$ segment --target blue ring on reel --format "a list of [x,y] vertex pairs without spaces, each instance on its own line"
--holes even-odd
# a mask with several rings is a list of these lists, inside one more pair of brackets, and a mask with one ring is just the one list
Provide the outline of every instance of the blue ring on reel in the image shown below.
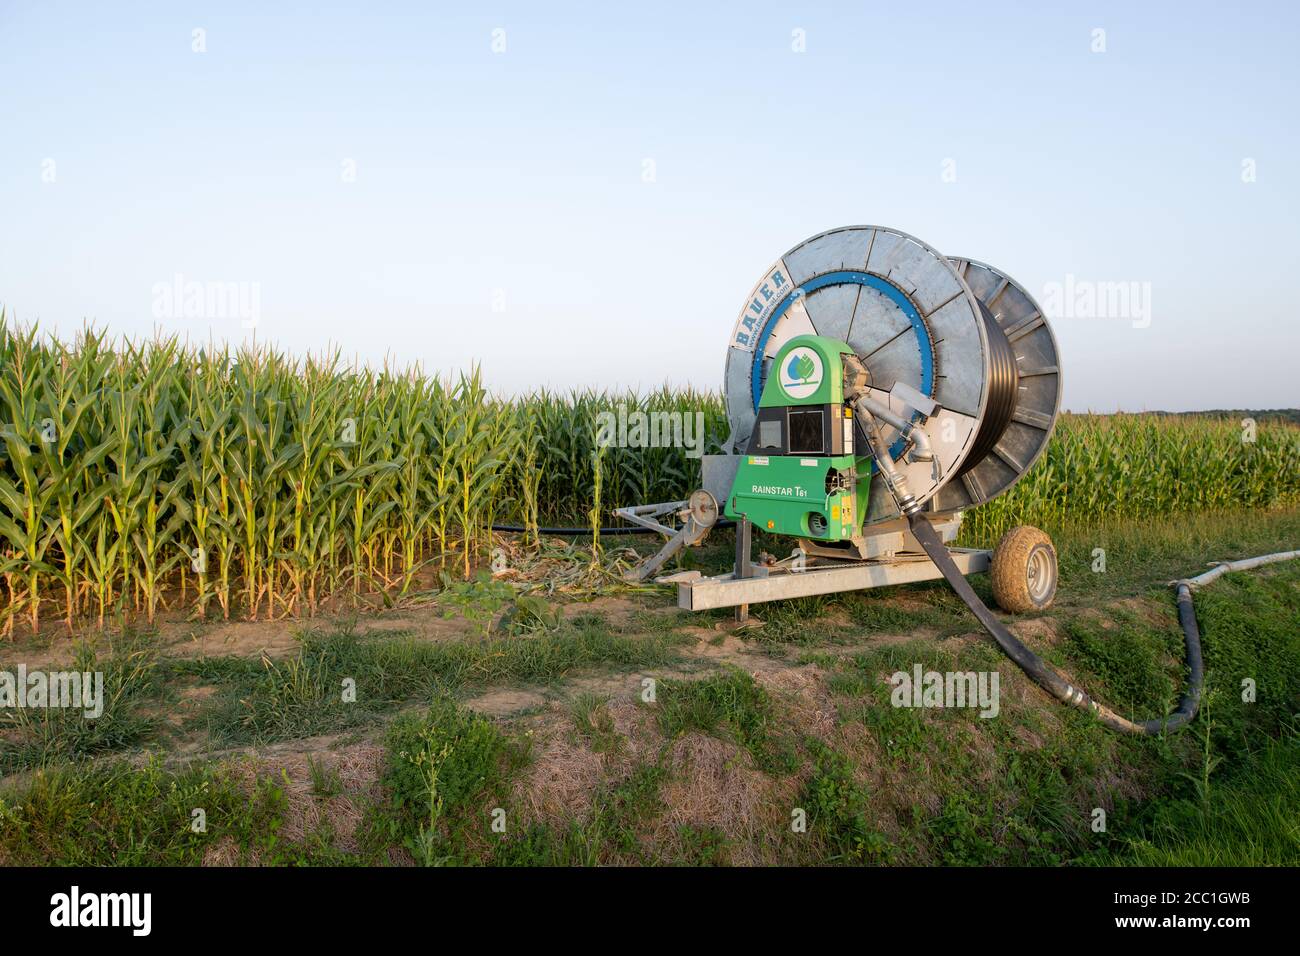
[[[858,284],[877,290],[889,298],[907,317],[917,339],[921,360],[921,375],[920,392],[933,399],[933,348],[928,329],[914,305],[899,288],[881,277],[860,271],[842,270],[823,274],[803,283],[785,297],[776,307],[762,329],[755,349],[751,375],[753,410],[758,411],[763,385],[763,362],[765,346],[776,325],[800,292],[805,296],[825,287],[843,284]],[[901,438],[890,451],[895,457],[903,451]]]

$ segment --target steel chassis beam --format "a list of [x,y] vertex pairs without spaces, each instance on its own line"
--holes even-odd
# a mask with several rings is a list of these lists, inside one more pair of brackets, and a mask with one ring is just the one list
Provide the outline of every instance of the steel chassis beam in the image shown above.
[[[691,611],[756,604],[764,602],[901,584],[941,578],[942,574],[931,561],[923,556],[900,556],[887,561],[857,563],[847,566],[812,567],[803,571],[781,570],[759,577],[737,577],[735,573],[678,582],[678,606]],[[963,574],[988,572],[991,560],[991,550],[948,548],[953,560]]]

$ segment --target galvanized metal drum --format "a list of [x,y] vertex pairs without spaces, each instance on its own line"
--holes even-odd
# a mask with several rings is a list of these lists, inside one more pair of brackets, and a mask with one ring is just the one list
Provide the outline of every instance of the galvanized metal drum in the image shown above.
[[[912,493],[929,511],[954,510],[984,501],[1014,483],[1024,469],[983,465],[995,444],[1027,469],[1046,444],[1046,435],[1036,444],[1018,429],[1006,442],[991,442],[989,427],[982,430],[991,396],[997,420],[1019,411],[1018,424],[1030,429],[1044,414],[1054,421],[1057,399],[1048,407],[1044,397],[1059,378],[1034,387],[1034,397],[1019,405],[1008,391],[1015,371],[1002,327],[958,269],[972,271],[973,281],[985,283],[984,267],[952,261],[922,241],[900,231],[878,226],[853,226],[827,231],[802,242],[780,258],[754,287],[733,328],[726,365],[725,390],[731,430],[729,451],[743,454],[754,424],[758,403],[773,359],[788,340],[801,334],[817,334],[845,341],[868,368],[872,397],[915,422],[923,417],[916,407],[930,398],[941,407],[922,425],[936,454],[936,462],[899,463]],[[878,475],[873,480],[865,525],[896,518],[900,512]],[[1012,324],[1030,317],[1024,291],[1015,285],[1013,295],[988,287],[993,303]],[[1044,368],[1055,365],[1055,346],[1048,331],[1044,342],[1028,323],[1021,350]],[[894,454],[904,451],[899,439]]]
[[947,483],[932,500],[933,510],[954,511],[984,502],[1010,489],[1034,464],[1045,451],[1059,413],[1062,381],[1056,339],[1039,305],[1022,285],[992,266],[970,259],[952,258],[953,265],[1003,333],[1014,357],[1016,386],[1009,418],[997,441],[961,476],[961,481]]

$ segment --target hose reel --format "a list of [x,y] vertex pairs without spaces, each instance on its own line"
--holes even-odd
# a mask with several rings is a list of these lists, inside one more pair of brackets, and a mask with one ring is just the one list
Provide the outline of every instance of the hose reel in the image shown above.
[[[896,463],[916,501],[928,514],[954,512],[988,501],[1010,488],[1034,463],[1045,448],[1059,410],[1060,380],[1056,343],[1042,311],[1024,288],[993,267],[968,259],[949,259],[915,237],[882,226],[854,226],[830,230],[804,241],[783,255],[754,287],[733,327],[726,364],[725,390],[730,426],[729,451],[742,454],[753,431],[762,392],[777,353],[794,336],[819,335],[845,342],[869,375],[871,400],[924,432],[935,460]],[[879,474],[874,477],[862,526],[897,519],[902,513]],[[895,458],[902,452],[902,428],[889,429]],[[859,434],[859,447],[867,448],[867,436]]]

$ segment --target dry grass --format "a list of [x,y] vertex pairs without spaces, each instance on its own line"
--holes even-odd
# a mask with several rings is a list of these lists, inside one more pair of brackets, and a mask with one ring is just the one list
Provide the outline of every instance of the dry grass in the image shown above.
[[[279,836],[292,843],[300,843],[313,834],[324,833],[335,848],[343,852],[354,852],[358,849],[357,832],[367,807],[381,796],[378,783],[385,759],[384,749],[376,743],[359,743],[338,748],[280,753],[274,756],[243,758],[228,765],[234,780],[251,796],[260,780],[273,779],[280,785],[285,799]],[[239,850],[230,839],[220,839],[204,855],[204,866],[231,866],[240,862]],[[319,794],[315,792],[313,761],[319,774],[326,774],[338,783],[338,793]]]
[[605,755],[593,752],[584,744],[573,739],[570,733],[557,729],[536,740],[534,747],[535,758],[528,771],[515,780],[511,792],[511,804],[519,808],[525,823],[537,822],[565,826],[571,821],[585,822],[590,817],[593,796],[599,785],[606,777]]
[[810,734],[824,741],[829,741],[835,732],[838,721],[837,709],[825,685],[826,672],[812,664],[800,667],[775,670],[757,671],[751,676],[767,690],[774,692],[790,713],[791,723],[805,733]]

